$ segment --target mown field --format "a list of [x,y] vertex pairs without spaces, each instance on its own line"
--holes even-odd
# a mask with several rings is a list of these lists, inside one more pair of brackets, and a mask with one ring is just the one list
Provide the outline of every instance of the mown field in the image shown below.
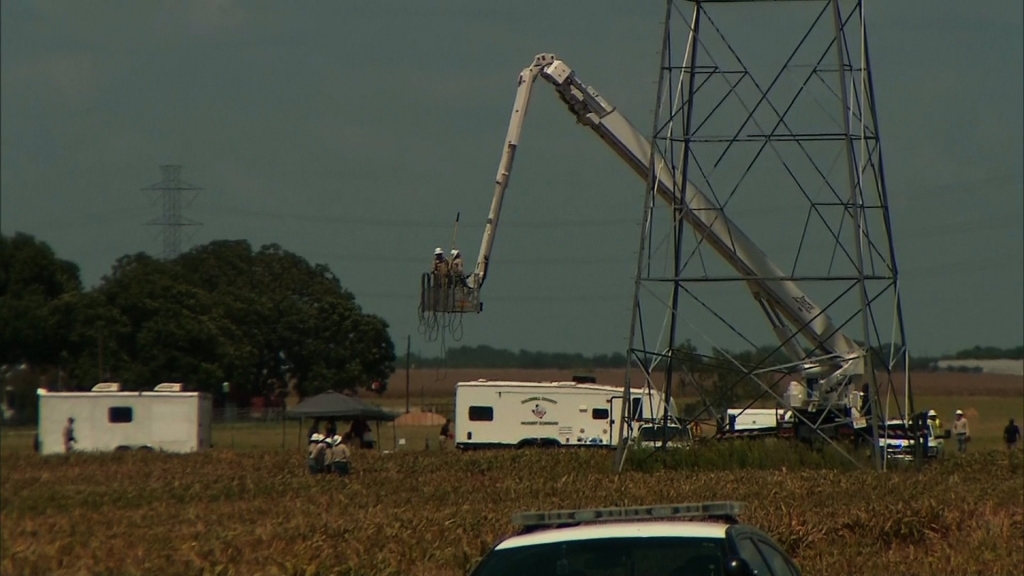
[[313,477],[303,472],[303,456],[298,450],[221,450],[185,456],[138,453],[44,458],[25,452],[5,452],[0,470],[0,572],[6,575],[139,574],[264,574],[461,575],[497,540],[512,533],[510,514],[524,510],[734,499],[749,503],[745,520],[766,530],[796,558],[806,574],[853,575],[1016,574],[1024,563],[1024,479],[1020,454],[977,453],[918,470],[891,470],[885,474],[827,469],[825,460],[784,458],[790,469],[760,469],[779,461],[771,454],[747,454],[749,470],[717,470],[725,455],[686,470],[657,470],[611,474],[608,452],[530,450],[494,453],[420,452],[396,453],[356,452],[354,474],[347,478]]

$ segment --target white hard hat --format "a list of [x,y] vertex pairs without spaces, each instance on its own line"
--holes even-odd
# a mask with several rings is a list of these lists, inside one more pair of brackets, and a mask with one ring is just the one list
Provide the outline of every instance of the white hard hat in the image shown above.
[[957,411],[956,409],[955,415],[963,415],[963,411],[958,409]]
[[452,249],[451,252],[451,256],[453,256],[453,257],[459,254],[461,252],[457,249]]
[[934,409],[930,409],[927,413],[928,416],[937,416],[937,414],[935,410]]
[[330,440],[332,444],[332,445],[336,446],[342,443],[342,439],[340,435],[334,435]]
[[436,247],[434,251],[435,256],[436,255],[443,254],[443,252],[442,248],[438,247]]
[[310,438],[310,442],[318,442],[324,440],[324,435],[319,433],[313,433]]

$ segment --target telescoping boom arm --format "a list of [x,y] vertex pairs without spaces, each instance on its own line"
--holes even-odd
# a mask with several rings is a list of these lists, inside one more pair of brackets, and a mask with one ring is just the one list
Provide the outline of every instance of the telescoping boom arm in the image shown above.
[[[711,199],[689,181],[679,186],[668,162],[655,149],[653,159],[657,168],[657,194],[665,202],[686,207],[682,216],[720,256],[747,279],[753,296],[767,316],[780,340],[794,353],[792,333],[794,329],[810,343],[820,349],[842,367],[830,380],[864,374],[863,350],[835,327],[832,321],[793,281],[785,279],[782,272],[753,241],[740,230]],[[539,54],[532,64],[521,72],[505,144],[496,178],[494,194],[474,272],[466,281],[477,298],[486,278],[502,205],[534,83],[539,76],[552,84],[577,121],[592,130],[644,180],[651,175],[652,150],[649,141],[619,112],[593,89],[579,80],[571,68],[552,54]]]

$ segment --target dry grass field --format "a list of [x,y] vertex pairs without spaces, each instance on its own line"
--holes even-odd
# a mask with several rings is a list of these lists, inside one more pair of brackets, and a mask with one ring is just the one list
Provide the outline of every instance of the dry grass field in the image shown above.
[[[1014,575],[1024,563],[1024,453],[1006,454],[999,437],[1008,416],[1024,422],[1024,386],[1019,378],[969,374],[914,374],[916,406],[938,410],[947,425],[957,407],[970,415],[973,439],[968,455],[953,455],[919,469],[896,468],[884,473],[845,469],[843,459],[799,452],[783,443],[720,444],[673,460],[635,459],[624,475],[612,475],[610,452],[533,450],[477,453],[438,450],[436,427],[380,426],[381,451],[356,451],[354,474],[347,478],[312,477],[304,470],[303,437],[298,422],[217,424],[214,428],[214,450],[187,456],[138,453],[43,458],[31,452],[32,429],[0,432],[0,571],[4,576],[104,574],[450,576],[462,574],[499,539],[512,533],[510,514],[522,510],[733,499],[749,503],[745,520],[766,530],[796,558],[806,574],[831,575]],[[479,378],[533,380],[565,379],[571,371],[450,371],[439,379],[433,371],[415,371],[410,402],[415,408],[423,397],[439,411],[451,410],[453,382]],[[368,399],[404,409],[404,374],[398,373],[385,397]],[[598,381],[621,382],[621,372],[601,371]]]
[[1024,508],[1020,454],[975,454],[918,470],[891,471],[885,475],[817,469],[795,470],[705,470],[610,473],[607,452],[530,450],[490,453],[396,453],[356,452],[354,474],[346,478],[310,476],[303,471],[303,456],[298,450],[217,451],[185,456],[138,453],[46,458],[24,453],[5,453],[0,480],[0,572],[6,575],[151,574],[406,575],[443,576],[463,574],[495,541],[512,533],[510,514],[524,510],[734,499],[749,503],[745,520],[768,531],[796,558],[806,574],[856,576],[885,574],[920,575],[1015,574],[1024,562]]

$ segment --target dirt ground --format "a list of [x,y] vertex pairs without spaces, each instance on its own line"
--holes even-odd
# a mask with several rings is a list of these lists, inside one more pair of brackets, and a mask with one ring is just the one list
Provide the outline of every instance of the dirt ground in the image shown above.
[[[574,374],[594,376],[599,384],[621,385],[624,380],[625,371],[620,369],[580,370],[464,369],[411,369],[409,376],[409,393],[412,398],[434,398],[452,396],[456,382],[483,379],[491,380],[534,381],[570,380]],[[940,372],[912,372],[910,380],[914,396],[980,396],[1024,399],[1024,377],[1011,375]],[[390,380],[385,398],[404,398],[406,393],[406,378],[404,369],[399,369]],[[634,371],[631,381],[635,387],[642,386],[643,378],[639,371]],[[905,377],[902,373],[894,374],[894,381],[902,382]],[[660,374],[656,381],[660,387],[664,377]]]

